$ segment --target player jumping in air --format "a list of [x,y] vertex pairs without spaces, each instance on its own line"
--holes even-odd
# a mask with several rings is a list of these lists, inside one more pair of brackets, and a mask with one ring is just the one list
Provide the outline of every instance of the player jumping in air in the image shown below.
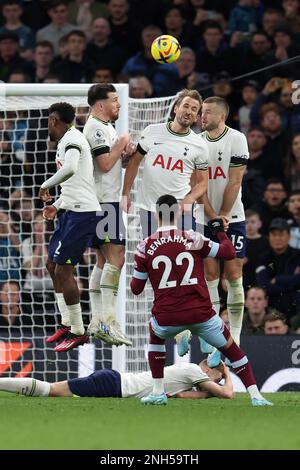
[[121,158],[122,152],[133,153],[133,147],[131,143],[129,134],[123,134],[118,139],[116,131],[111,122],[117,121],[119,115],[120,105],[118,95],[115,88],[112,84],[95,84],[88,90],[88,102],[91,108],[91,113],[85,125],[83,132],[91,147],[94,163],[94,169],[97,197],[101,204],[103,215],[102,221],[99,225],[100,233],[95,238],[94,243],[97,255],[97,262],[93,269],[89,283],[89,290],[92,313],[92,319],[88,328],[89,333],[100,338],[105,342],[117,345],[125,344],[132,345],[131,341],[125,337],[116,318],[116,306],[120,275],[125,259],[125,249],[126,235],[121,211],[119,207],[122,181],[122,162]]
[[[241,199],[241,190],[242,180],[249,156],[247,141],[245,135],[238,131],[228,127],[225,123],[229,113],[228,103],[222,98],[218,97],[209,97],[203,101],[201,122],[203,131],[201,136],[208,146],[209,154],[208,163],[209,181],[207,194],[203,195],[198,201],[204,205],[205,217],[205,236],[215,239],[208,226],[208,221],[217,217],[223,217],[230,223],[227,233],[236,251],[236,258],[224,261],[224,269],[225,279],[228,290],[227,305],[229,316],[231,334],[235,342],[239,345],[244,309],[244,294],[242,278],[243,264],[245,253],[246,234],[244,209]],[[220,269],[218,260],[212,258],[205,260],[205,274],[212,304],[219,315],[220,303],[218,288],[220,275]],[[208,362],[211,367],[218,365],[221,360],[221,354],[203,341],[200,341],[202,353],[210,353]],[[178,346],[178,351],[182,356],[187,352],[189,332],[182,335]],[[202,222],[196,211],[197,230]]]
[[187,329],[220,350],[230,361],[236,375],[240,378],[247,389],[255,406],[271,405],[258,391],[252,369],[245,354],[234,341],[224,323],[213,309],[204,275],[204,257],[232,260],[235,256],[235,250],[224,230],[223,220],[220,218],[209,220],[208,225],[218,242],[214,242],[198,233],[191,230],[187,232],[178,229],[176,223],[180,215],[177,201],[173,196],[165,195],[157,200],[158,230],[152,235],[139,244],[135,256],[135,267],[131,284],[131,290],[136,295],[141,294],[149,277],[154,293],[154,300],[150,325],[150,343],[148,347],[148,359],[154,383],[152,393],[140,400],[145,404],[167,404],[167,398],[164,387],[165,339],[174,336]]
[[47,342],[63,341],[53,349],[58,352],[67,351],[81,344],[88,342],[89,338],[85,333],[82,316],[78,286],[74,276],[74,267],[79,261],[85,249],[90,243],[91,238],[95,236],[97,226],[99,219],[97,213],[101,208],[96,196],[93,172],[93,163],[89,144],[83,134],[73,126],[76,111],[69,103],[55,103],[49,109],[48,127],[50,139],[57,142],[56,162],[58,170],[54,175],[42,184],[39,195],[43,203],[53,200],[48,189],[61,184],[61,193],[59,199],[53,204],[44,208],[43,215],[46,220],[53,220],[56,216],[58,208],[66,210],[58,219],[57,225],[50,241],[48,252],[47,268],[51,276],[61,317],[61,326],[52,336],[48,338]]
[[[120,373],[115,370],[104,369],[97,371],[86,377],[53,383],[49,383],[31,378],[0,378],[0,391],[12,392],[28,396],[61,397],[70,397],[74,396],[87,397],[97,397],[102,398],[106,397],[123,398],[136,397],[140,398],[145,397],[152,391],[153,381],[150,371],[138,373]],[[228,368],[222,364],[219,368],[209,369],[206,361],[202,361],[199,365],[188,363],[169,366],[164,368],[165,388],[168,397],[201,399],[205,398],[216,397],[229,399],[233,397],[233,388]],[[224,385],[218,385],[222,378],[226,379]]]
[[[136,205],[140,208],[141,223],[144,237],[149,236],[156,228],[155,213],[155,204],[158,197],[164,194],[172,194],[178,201],[182,202],[185,211],[189,213],[183,222],[185,229],[192,228],[192,217],[191,208],[193,203],[207,191],[208,173],[207,169],[208,151],[206,142],[200,138],[189,128],[196,122],[202,106],[202,99],[198,91],[185,89],[180,92],[174,106],[174,117],[173,121],[161,124],[149,125],[143,132],[139,141],[136,152],[132,157],[126,170],[123,187],[123,196],[122,205],[124,210],[128,211],[131,205],[130,191],[140,165],[144,161],[142,182],[139,186]],[[193,174],[195,184],[191,190],[191,178]]]

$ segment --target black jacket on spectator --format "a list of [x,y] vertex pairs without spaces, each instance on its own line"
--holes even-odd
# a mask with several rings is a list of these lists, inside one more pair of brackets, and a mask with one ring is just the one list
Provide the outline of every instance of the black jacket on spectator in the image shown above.
[[55,66],[51,67],[51,72],[57,75],[62,83],[79,83],[86,82],[91,75],[94,68],[94,64],[85,56],[81,62],[76,62],[72,61],[68,58],[64,59],[56,64]]
[[278,255],[271,249],[269,253],[265,256],[260,267],[258,267],[256,273],[256,284],[265,288],[269,299],[269,303],[271,306],[284,313],[287,318],[289,318],[297,313],[300,307],[300,274],[293,274],[298,266],[300,269],[300,250],[288,247],[284,254]]
[[119,73],[125,62],[127,58],[123,50],[117,45],[110,42],[106,45],[102,47],[99,47],[92,42],[87,44],[86,54],[90,60],[94,63],[95,67],[98,66],[108,68],[115,74]]
[[247,262],[243,266],[243,284],[245,289],[249,289],[251,287],[256,285],[256,275],[255,273],[256,269],[261,263],[263,259],[269,251],[270,249],[269,243],[267,237],[263,236],[257,239],[247,239],[246,248],[246,258]]
[[260,232],[263,234],[267,234],[270,223],[274,218],[282,218],[286,220],[292,220],[292,216],[284,205],[274,208],[268,205],[265,201],[262,201],[257,204],[252,206],[251,209],[259,213],[261,219],[263,224]]
[[[259,171],[256,169],[247,167],[247,170],[243,178],[242,189],[242,200],[245,210],[252,206],[260,202],[262,199],[266,182]],[[251,160],[248,162],[251,163]]]
[[34,76],[34,69],[32,63],[24,59],[17,54],[14,58],[7,62],[4,62],[1,58],[0,61],[0,80],[7,82],[8,79],[11,73],[16,70],[21,70],[33,80]]

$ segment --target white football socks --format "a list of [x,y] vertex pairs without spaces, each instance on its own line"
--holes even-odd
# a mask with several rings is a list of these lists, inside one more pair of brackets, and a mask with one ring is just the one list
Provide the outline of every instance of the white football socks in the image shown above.
[[91,274],[89,281],[89,294],[91,306],[92,317],[90,325],[95,327],[99,327],[99,324],[103,319],[101,315],[102,311],[102,302],[101,295],[100,282],[102,274],[102,269],[95,265]]
[[115,266],[105,262],[102,273],[100,285],[101,291],[102,303],[102,307],[101,311],[104,318],[104,323],[108,325],[113,321],[116,320],[116,308],[117,298],[121,269]]
[[68,306],[70,313],[71,329],[71,333],[78,335],[83,335],[85,331],[84,328],[82,317],[82,312],[80,303],[72,305],[68,305]]
[[219,278],[212,281],[206,281],[208,288],[210,296],[210,299],[215,311],[219,316],[220,308],[220,301],[218,288],[219,284]]
[[70,318],[70,314],[69,309],[65,302],[63,293],[55,293],[58,309],[61,316],[61,324],[65,326],[71,326]]
[[33,378],[0,378],[0,390],[10,392],[16,393],[28,396],[49,396],[51,384],[50,383],[37,380]]
[[152,390],[153,395],[161,395],[163,392],[164,394],[164,378],[156,379],[158,378],[153,378],[153,392]]
[[261,400],[264,399],[262,395],[260,393],[257,387],[257,385],[252,385],[248,387],[247,390],[250,395],[251,399],[254,398]]
[[243,318],[244,310],[244,296],[243,281],[242,276],[236,280],[230,281],[226,280],[226,284],[228,289],[227,306],[229,316],[230,330],[231,335],[238,346],[240,343],[240,335],[242,327]]

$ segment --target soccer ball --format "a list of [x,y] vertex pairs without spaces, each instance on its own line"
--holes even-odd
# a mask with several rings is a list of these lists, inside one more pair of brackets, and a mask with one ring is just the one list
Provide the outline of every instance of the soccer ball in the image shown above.
[[151,46],[151,53],[154,59],[161,64],[171,63],[176,61],[179,58],[181,50],[181,46],[176,38],[170,35],[163,35],[156,38],[153,42]]

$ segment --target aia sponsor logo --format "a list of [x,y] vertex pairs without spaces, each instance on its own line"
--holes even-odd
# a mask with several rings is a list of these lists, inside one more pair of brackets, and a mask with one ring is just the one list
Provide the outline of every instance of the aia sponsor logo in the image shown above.
[[208,176],[210,180],[213,179],[221,178],[226,179],[226,176],[222,168],[223,167],[217,166],[214,168],[213,168],[209,166],[208,169]]
[[159,166],[163,169],[169,170],[172,171],[178,171],[179,173],[183,173],[183,161],[180,159],[176,159],[172,157],[168,157],[164,158],[164,156],[160,154],[155,158],[155,159],[152,165],[153,167],[158,166]]

